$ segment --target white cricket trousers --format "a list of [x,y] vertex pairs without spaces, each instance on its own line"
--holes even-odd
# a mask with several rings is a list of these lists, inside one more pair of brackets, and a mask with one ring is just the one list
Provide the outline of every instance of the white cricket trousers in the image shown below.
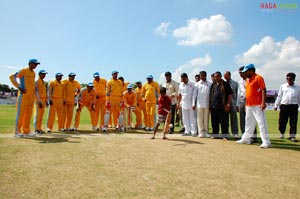
[[182,109],[182,116],[183,124],[185,128],[185,133],[188,134],[190,133],[194,135],[197,134],[196,120],[195,115],[195,111],[192,109]]
[[242,136],[242,140],[248,140],[252,137],[256,124],[258,124],[261,139],[263,144],[270,144],[270,138],[268,134],[267,124],[264,110],[262,110],[260,105],[256,105],[258,106],[246,106],[246,118],[245,131],[243,135]]
[[209,108],[197,108],[197,121],[198,131],[199,135],[204,135],[208,133],[209,119]]

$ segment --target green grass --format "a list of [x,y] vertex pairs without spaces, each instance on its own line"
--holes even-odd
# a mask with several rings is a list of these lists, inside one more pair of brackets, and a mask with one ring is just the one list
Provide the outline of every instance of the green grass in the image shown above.
[[[152,140],[150,132],[140,131],[130,131],[124,134],[117,133],[110,129],[109,133],[95,133],[89,130],[83,130],[78,133],[53,133],[30,139],[17,139],[12,136],[15,114],[15,108],[11,106],[0,106],[0,198],[104,198],[178,198],[231,198],[246,199],[255,198],[259,199],[272,198],[300,198],[299,189],[300,179],[297,174],[300,161],[299,155],[300,143],[293,143],[286,139],[282,140],[272,136],[273,148],[265,150],[259,148],[259,144],[247,145],[239,145],[232,141],[225,141],[217,139],[202,139],[190,137],[183,137],[179,134],[168,135],[169,140],[161,140],[161,133],[157,134],[158,139]],[[278,112],[267,111],[269,130],[272,135],[277,135],[277,124]],[[85,109],[82,114],[82,119],[80,129],[90,129],[90,123],[88,113]]]

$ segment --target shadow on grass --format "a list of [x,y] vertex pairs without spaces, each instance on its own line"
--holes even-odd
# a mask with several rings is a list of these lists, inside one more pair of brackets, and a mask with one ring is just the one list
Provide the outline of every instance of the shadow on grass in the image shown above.
[[44,144],[59,143],[66,143],[64,142],[71,143],[82,143],[78,141],[71,141],[65,137],[36,137],[32,138],[25,138],[28,139],[39,141],[39,143]]
[[205,144],[200,141],[196,141],[187,139],[172,139],[168,138],[168,141],[176,142],[180,142],[182,143],[174,144],[174,146],[183,146],[181,145],[186,146],[188,144]]
[[298,143],[294,143],[289,141],[281,140],[271,140],[272,146],[272,148],[277,149],[282,149],[289,150],[300,151],[300,145],[298,141]]

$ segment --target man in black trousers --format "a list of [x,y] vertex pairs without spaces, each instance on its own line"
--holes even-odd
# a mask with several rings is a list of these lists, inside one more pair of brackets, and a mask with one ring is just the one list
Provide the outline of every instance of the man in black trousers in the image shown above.
[[277,110],[279,106],[280,108],[279,119],[279,130],[281,134],[280,136],[283,140],[286,127],[288,121],[289,119],[290,127],[290,135],[289,139],[293,142],[297,142],[296,137],[297,128],[298,114],[298,109],[300,102],[300,87],[294,83],[296,77],[296,73],[288,73],[286,76],[287,83],[281,85],[278,94],[275,104],[274,110]]
[[210,92],[210,98],[209,105],[211,113],[211,120],[212,124],[213,132],[212,138],[217,137],[219,133],[219,126],[221,123],[222,136],[223,140],[228,140],[229,114],[231,104],[232,90],[230,86],[227,82],[222,79],[222,74],[218,71],[214,73],[214,81],[211,87]]

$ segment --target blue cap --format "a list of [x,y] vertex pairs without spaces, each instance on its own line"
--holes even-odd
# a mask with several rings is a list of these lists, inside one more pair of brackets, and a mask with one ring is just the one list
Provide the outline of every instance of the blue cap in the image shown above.
[[70,72],[68,76],[75,76],[77,75],[73,72]]
[[112,73],[112,75],[116,73],[120,73],[116,70],[113,70]]
[[100,77],[100,76],[99,72],[95,72],[93,75],[93,77]]
[[63,76],[63,74],[59,72],[58,73],[57,72],[55,76],[57,77],[60,76]]
[[151,74],[147,74],[146,77],[146,79],[153,79],[153,76]]
[[29,63],[41,64],[40,63],[37,59],[29,59]]
[[38,74],[49,74],[44,70],[40,70]]
[[243,73],[250,69],[255,69],[255,66],[252,64],[248,64],[248,66],[247,64],[241,72]]
[[134,83],[142,83],[142,81],[140,80],[138,80]]
[[133,87],[132,83],[131,85],[130,83],[127,87],[127,89],[132,89]]
[[88,85],[86,86],[92,87],[95,85],[92,83],[88,83]]

